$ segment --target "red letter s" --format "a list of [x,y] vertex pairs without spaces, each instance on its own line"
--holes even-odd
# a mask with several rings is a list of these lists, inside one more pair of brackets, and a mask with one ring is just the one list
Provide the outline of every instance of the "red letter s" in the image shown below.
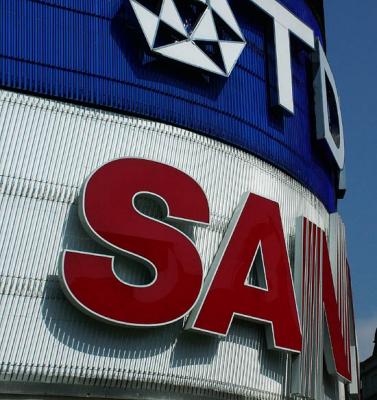
[[80,204],[80,214],[82,222],[87,231],[98,241],[118,254],[134,257],[155,270],[155,279],[151,284],[142,286],[131,285],[120,280],[113,271],[113,257],[67,250],[64,255],[62,268],[60,274],[63,288],[73,303],[85,312],[112,323],[135,326],[155,326],[171,323],[183,317],[193,306],[201,289],[203,276],[202,265],[199,255],[194,245],[186,235],[172,226],[142,214],[135,208],[134,199],[139,194],[149,194],[159,199],[166,206],[169,219],[205,224],[209,223],[209,212],[207,199],[202,189],[192,178],[175,168],[156,162],[139,159],[124,158],[109,162],[93,173],[85,185]]

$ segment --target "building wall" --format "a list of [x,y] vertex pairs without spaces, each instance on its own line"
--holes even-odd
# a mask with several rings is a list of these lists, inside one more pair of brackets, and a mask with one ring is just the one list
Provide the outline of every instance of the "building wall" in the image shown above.
[[366,360],[361,363],[361,370],[362,392],[362,396],[363,400],[373,400],[377,399],[377,357],[374,351],[374,354]]
[[[91,240],[81,227],[77,210],[77,197],[82,183],[91,172],[106,161],[120,157],[141,157],[163,162],[181,169],[197,180],[207,194],[211,212],[211,222],[208,228],[196,227],[187,232],[194,240],[207,271],[242,193],[249,191],[279,202],[281,209],[287,246],[293,257],[296,218],[304,215],[326,230],[329,224],[329,214],[315,196],[289,176],[251,155],[200,135],[164,124],[39,98],[2,91],[0,100],[1,162],[1,213],[0,234],[2,247],[0,259],[1,271],[1,341],[0,351],[2,387],[11,392],[25,386],[26,390],[60,394],[117,396],[137,391],[148,393],[171,391],[184,395],[221,393],[254,397],[262,393],[265,399],[282,398],[287,385],[286,374],[288,355],[281,352],[266,350],[264,327],[241,321],[234,322],[228,337],[220,339],[182,332],[182,320],[168,327],[147,330],[112,327],[91,319],[75,309],[65,298],[58,284],[58,265],[63,250],[68,249],[104,253],[104,249]],[[119,272],[135,282],[145,279],[130,266],[120,263]],[[144,204],[149,213],[159,213],[152,205]]]
[[[348,312],[350,298],[344,227],[336,212],[339,171],[323,144],[315,139],[312,52],[291,34],[291,42],[295,113],[290,115],[271,106],[271,99],[276,93],[271,19],[246,0],[230,1],[248,44],[228,80],[152,55],[143,39],[127,0],[4,0],[0,8],[0,113],[0,397],[33,396],[38,399],[51,396],[130,398],[214,398],[279,400],[290,399],[340,400],[351,394],[357,400],[357,371],[353,373],[354,390],[326,371],[324,360],[322,292],[314,293],[314,284],[319,284],[322,273],[315,236],[307,234],[304,248],[313,259],[304,266],[295,254],[301,239],[297,224],[304,218],[327,234],[343,333],[353,352],[353,367],[358,357],[353,328],[349,329]],[[304,348],[300,356],[267,348],[265,326],[236,318],[227,337],[211,337],[183,330],[184,319],[164,327],[149,329],[130,329],[109,325],[85,315],[68,301],[59,284],[58,271],[65,249],[112,255],[84,232],[78,216],[78,198],[84,182],[95,169],[109,161],[120,157],[135,157],[158,161],[182,170],[197,181],[207,195],[210,212],[209,226],[178,227],[196,244],[203,263],[204,273],[208,271],[242,195],[248,191],[279,203],[291,270],[295,277],[305,270],[305,281],[295,281]],[[280,0],[281,4],[307,24],[324,44],[322,23],[305,0]],[[114,269],[120,278],[132,284],[146,284],[151,276],[135,262],[117,255]],[[142,212],[157,219],[164,219],[164,211],[150,199],[142,198],[136,204]]]

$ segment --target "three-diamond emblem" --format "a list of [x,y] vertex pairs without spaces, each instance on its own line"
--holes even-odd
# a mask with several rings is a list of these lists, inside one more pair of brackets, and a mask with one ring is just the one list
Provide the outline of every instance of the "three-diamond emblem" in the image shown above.
[[166,57],[222,76],[229,76],[233,69],[246,44],[245,40],[227,0],[129,0],[151,51]]

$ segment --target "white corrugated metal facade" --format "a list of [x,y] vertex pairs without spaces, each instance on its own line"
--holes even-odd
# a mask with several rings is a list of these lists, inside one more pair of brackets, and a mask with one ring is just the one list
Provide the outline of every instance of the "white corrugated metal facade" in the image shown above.
[[[60,288],[58,280],[58,265],[63,250],[70,249],[107,253],[84,232],[78,217],[77,202],[78,192],[86,177],[99,166],[117,157],[142,157],[175,166],[190,175],[201,185],[208,197],[211,215],[209,227],[195,227],[187,233],[193,238],[207,270],[242,194],[248,191],[276,201],[280,204],[287,247],[293,264],[296,219],[303,215],[328,232],[330,217],[319,200],[300,184],[277,169],[251,155],[224,144],[188,131],[164,124],[10,92],[0,91],[0,333],[0,385],[5,393],[55,394],[76,396],[145,397],[202,397],[280,399],[290,392],[289,355],[266,349],[264,327],[243,321],[234,322],[228,337],[219,339],[182,331],[183,321],[163,328],[137,330],[110,326],[87,317],[69,303]],[[125,273],[126,265],[118,264],[119,273]]]

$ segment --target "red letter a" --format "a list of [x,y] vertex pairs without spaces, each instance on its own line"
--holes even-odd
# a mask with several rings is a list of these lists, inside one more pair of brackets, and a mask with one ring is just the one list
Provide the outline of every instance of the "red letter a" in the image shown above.
[[[233,217],[206,279],[205,287],[198,302],[188,320],[187,328],[226,336],[235,315],[246,319],[269,324],[272,329],[268,331],[269,346],[300,353],[302,340],[291,274],[284,237],[279,207],[277,203],[252,194],[245,194],[239,208]],[[265,276],[266,288],[257,287],[247,283],[249,273],[254,264],[254,260],[259,249],[262,251]]]

